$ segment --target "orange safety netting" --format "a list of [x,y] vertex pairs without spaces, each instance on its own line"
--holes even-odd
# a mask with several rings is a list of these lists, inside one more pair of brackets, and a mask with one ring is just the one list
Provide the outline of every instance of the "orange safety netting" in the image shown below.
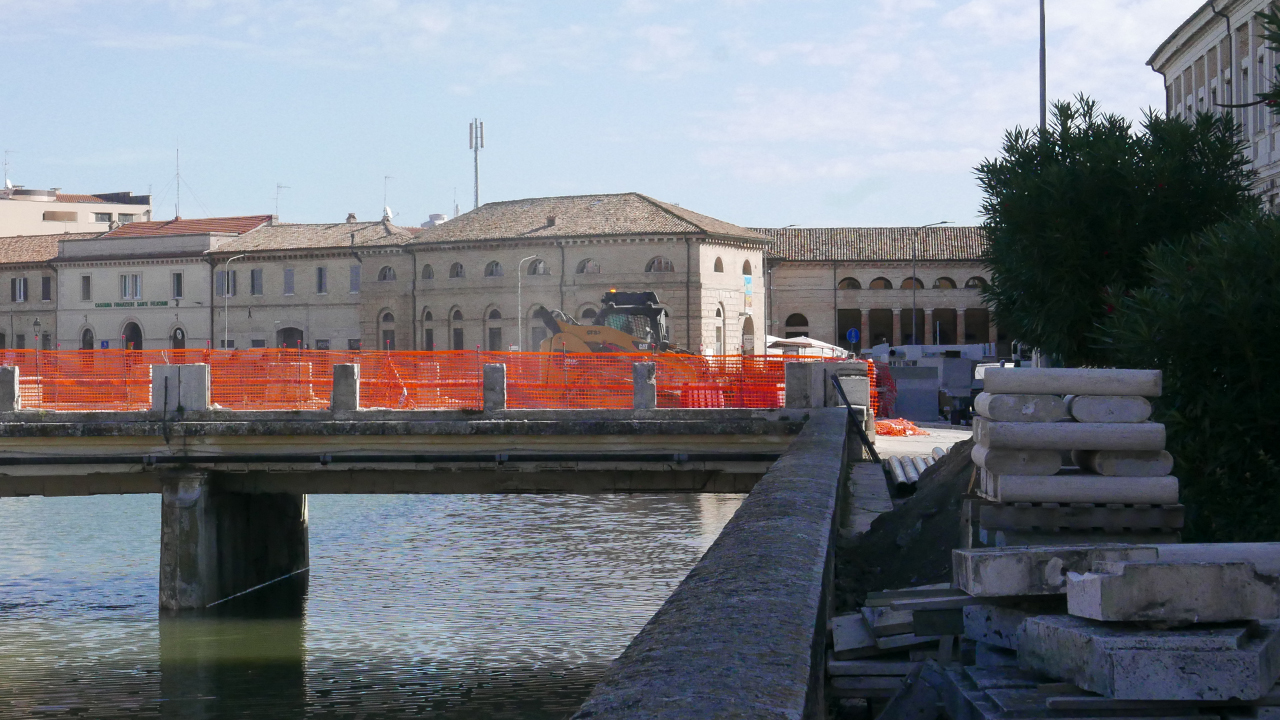
[[652,362],[656,365],[659,408],[780,408],[784,400],[785,360],[778,357],[486,352],[471,351],[427,352],[346,352],[281,349],[243,349],[237,350],[85,350],[62,351],[0,350],[0,365],[18,366],[23,407],[53,410],[143,410],[151,408],[151,365],[203,363],[210,366],[211,400],[216,407],[237,410],[325,409],[329,406],[333,364],[351,363],[361,365],[361,407],[404,409],[481,409],[483,364],[500,363],[507,366],[507,407],[515,409],[630,409],[633,401],[633,362]]
[[895,436],[899,437],[920,436],[930,435],[927,431],[904,419],[876,420],[876,434],[882,436]]

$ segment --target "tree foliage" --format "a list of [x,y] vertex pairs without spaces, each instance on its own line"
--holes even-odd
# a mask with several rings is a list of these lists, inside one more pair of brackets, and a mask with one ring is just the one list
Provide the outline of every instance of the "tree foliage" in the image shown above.
[[1097,337],[1123,366],[1162,369],[1165,393],[1157,402],[1157,420],[1166,423],[1169,448],[1176,460],[1174,473],[1181,481],[1183,502],[1191,509],[1185,538],[1206,541],[1280,541],[1280,382],[1275,381],[1280,350],[1280,220],[1273,216],[1255,216],[1232,221],[1181,240],[1148,249],[1148,287],[1115,299],[1116,309]]
[[1047,133],[1018,128],[1007,133],[1000,157],[982,162],[977,171],[985,196],[982,209],[989,244],[985,259],[993,278],[984,296],[994,310],[997,324],[1015,338],[1060,358],[1067,365],[1111,365],[1106,348],[1099,348],[1089,335],[1114,307],[1109,298],[1147,285],[1146,252],[1157,243],[1175,240],[1258,206],[1248,189],[1253,175],[1246,167],[1237,127],[1229,116],[1202,114],[1192,122],[1147,113],[1138,133],[1125,118],[1100,112],[1095,102],[1081,95],[1073,103],[1055,103]]

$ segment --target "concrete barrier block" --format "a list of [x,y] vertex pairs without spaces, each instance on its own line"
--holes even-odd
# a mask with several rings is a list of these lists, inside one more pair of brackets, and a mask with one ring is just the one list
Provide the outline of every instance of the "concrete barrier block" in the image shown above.
[[1066,590],[1069,613],[1074,616],[1104,621],[1150,622],[1168,626],[1280,618],[1280,597],[1277,593],[1280,577],[1260,575],[1252,564],[1245,562],[1201,563],[1147,562],[1097,562],[1090,573],[1069,573]]
[[1069,681],[1087,690],[1120,700],[1213,701],[1258,699],[1271,689],[1280,673],[1280,621],[1263,621],[1255,625],[1201,626],[1172,630],[1149,630],[1060,615],[1029,618],[1024,623],[1019,651],[1020,667]]
[[1062,466],[1062,457],[1060,452],[1055,450],[994,450],[988,447],[975,444],[971,453],[971,458],[978,467],[985,469],[997,476],[1008,474],[1015,475],[1053,475],[1060,471]]
[[152,410],[168,412],[207,410],[210,406],[210,387],[209,366],[205,364],[192,364],[188,365],[151,365],[152,394]]
[[1158,423],[1130,423],[1122,424],[1069,422],[1045,423],[995,422],[983,417],[975,417],[973,423],[975,443],[994,449],[1157,451],[1165,449],[1165,427]]
[[1152,406],[1149,400],[1140,396],[1114,396],[1078,395],[1071,397],[1068,403],[1068,410],[1071,416],[1079,422],[1090,423],[1134,423],[1147,421],[1151,416]]
[[995,499],[1003,503],[1060,503],[1171,505],[1179,503],[1179,483],[1177,478],[1171,476],[1149,477],[1110,477],[1094,475],[1063,475],[1051,476],[999,475],[995,483]]
[[13,412],[21,409],[21,399],[19,385],[20,371],[17,366],[5,366],[0,368],[0,412]]
[[822,384],[825,380],[825,374],[821,363],[802,361],[785,362],[785,408],[790,409],[824,407],[826,395]]
[[1280,542],[1264,542],[1262,543],[1198,543],[1159,545],[1157,549],[1160,561],[1179,562],[1247,562],[1253,565],[1257,571],[1265,575],[1280,576]]
[[994,421],[1013,422],[1056,422],[1067,417],[1067,407],[1063,398],[1055,395],[999,395],[983,392],[974,399],[974,410],[980,415]]
[[1073,460],[1077,466],[1087,471],[1106,476],[1160,476],[1167,475],[1172,471],[1174,464],[1173,456],[1165,450],[1141,451],[1122,451],[1076,450],[1072,452]]
[[986,369],[984,375],[984,391],[994,394],[1101,395],[1114,395],[1156,397],[1161,394],[1162,376],[1159,370],[1103,369],[1081,368],[1002,368],[992,367]]
[[359,409],[360,403],[360,366],[356,364],[338,364],[333,366],[333,375],[330,411],[355,411]]
[[973,605],[963,608],[964,637],[979,643],[991,645],[1010,650],[1017,650],[1023,622],[1034,615],[1024,610],[991,605]]
[[1064,594],[1068,572],[1088,572],[1097,561],[1134,561],[1158,559],[1158,550],[1154,546],[1110,544],[1040,547],[953,549],[953,585],[974,597],[998,597]]
[[638,362],[633,364],[633,409],[640,410],[655,409],[657,406],[656,363],[650,362]]
[[505,364],[490,363],[483,366],[483,408],[485,412],[505,410],[507,401],[506,368]]

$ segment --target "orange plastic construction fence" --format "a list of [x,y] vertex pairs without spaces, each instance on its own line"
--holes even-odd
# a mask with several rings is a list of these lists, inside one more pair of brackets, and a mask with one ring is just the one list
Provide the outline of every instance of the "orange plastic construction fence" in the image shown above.
[[876,420],[876,435],[905,437],[912,436],[921,436],[930,435],[927,431],[904,419]]
[[239,350],[0,350],[0,365],[18,366],[23,407],[62,411],[143,410],[151,408],[151,365],[203,363],[210,366],[211,400],[215,407],[238,410],[324,409],[329,407],[333,364],[360,364],[362,408],[481,410],[483,365],[496,362],[507,365],[507,407],[515,409],[630,409],[633,401],[633,362],[654,362],[656,369],[659,408],[779,408],[784,404],[786,360],[775,356],[718,356],[488,352],[468,351],[432,352],[344,352],[280,349]]

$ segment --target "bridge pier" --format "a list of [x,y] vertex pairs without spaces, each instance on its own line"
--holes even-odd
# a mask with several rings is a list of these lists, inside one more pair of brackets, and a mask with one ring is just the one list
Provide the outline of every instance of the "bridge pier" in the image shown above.
[[162,611],[202,610],[229,597],[309,567],[308,532],[306,495],[291,493],[238,493],[219,489],[218,473],[196,470],[168,473],[161,482],[162,500],[159,600]]

